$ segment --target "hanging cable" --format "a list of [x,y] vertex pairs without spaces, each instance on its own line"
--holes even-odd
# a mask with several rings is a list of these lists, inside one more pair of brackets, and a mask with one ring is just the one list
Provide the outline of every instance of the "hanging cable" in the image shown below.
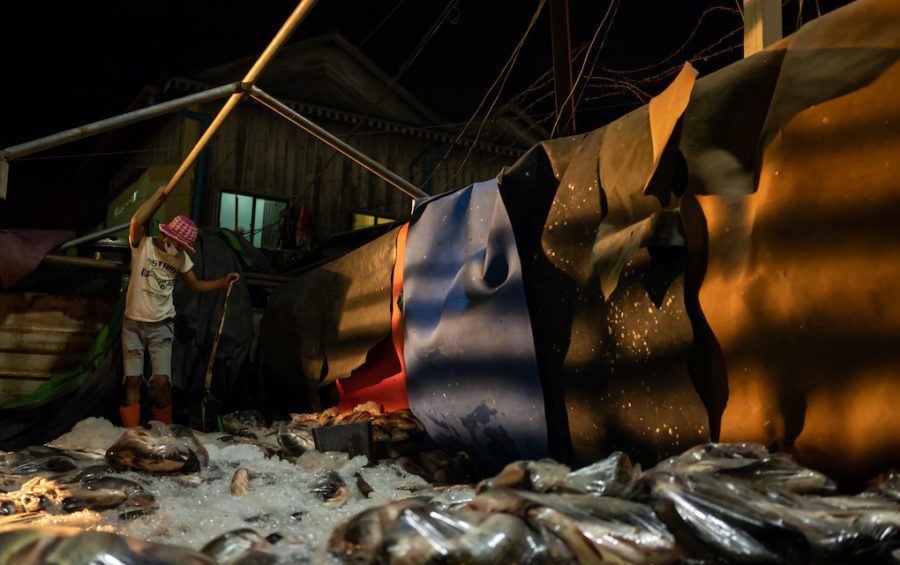
[[[359,128],[372,114],[386,97],[391,90],[424,50],[427,45],[447,20],[454,7],[458,4],[459,0],[450,0],[441,13],[429,29],[422,37],[416,46],[385,87],[365,115],[358,121],[347,135],[348,138],[356,133]],[[335,152],[321,168],[310,184],[315,184],[339,154]]]
[[369,40],[397,11],[400,7],[404,4],[405,0],[399,0],[395,5],[389,12],[367,35],[360,43],[357,47],[362,48]]
[[[546,0],[540,0],[539,4],[525,32],[501,70],[497,77],[490,86],[476,108],[472,115],[467,121],[465,125],[451,144],[446,153],[444,160],[438,162],[425,181],[424,185],[428,185],[434,175],[449,156],[452,151],[458,144],[496,86],[502,80],[504,84],[523,44],[529,34],[542,10]],[[477,140],[470,145],[473,146],[477,143]],[[471,151],[471,150],[466,154],[466,159]],[[496,104],[496,97],[493,103]],[[502,92],[502,84],[500,89]]]
[[[618,0],[611,0],[606,12],[597,27],[588,48],[583,62],[575,81],[572,87],[560,107],[564,107],[570,102],[575,91],[584,73],[586,65],[593,46],[601,31],[604,27],[607,21],[610,20],[610,29],[611,27],[611,19],[610,17],[613,12],[614,7],[618,7]],[[550,135],[552,138],[558,126],[561,115],[558,115],[550,131]],[[608,34],[608,29],[599,48],[597,54],[601,50]]]

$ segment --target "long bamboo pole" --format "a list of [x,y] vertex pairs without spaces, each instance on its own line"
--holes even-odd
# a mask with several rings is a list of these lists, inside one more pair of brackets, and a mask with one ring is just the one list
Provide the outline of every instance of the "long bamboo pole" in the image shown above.
[[194,162],[200,153],[230,113],[253,84],[274,55],[282,46],[315,4],[317,0],[301,0],[301,1],[242,80],[242,90],[229,98],[165,187],[164,192],[168,195],[174,188]]

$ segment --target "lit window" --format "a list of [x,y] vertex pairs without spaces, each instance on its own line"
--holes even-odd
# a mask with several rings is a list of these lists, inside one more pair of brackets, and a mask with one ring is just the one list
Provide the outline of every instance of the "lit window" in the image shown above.
[[287,204],[282,201],[272,200],[244,195],[222,192],[220,196],[220,205],[219,226],[240,233],[256,247],[273,249],[279,246],[280,227]]
[[352,229],[355,230],[382,224],[390,223],[394,221],[394,219],[376,215],[361,213],[353,213],[353,222]]

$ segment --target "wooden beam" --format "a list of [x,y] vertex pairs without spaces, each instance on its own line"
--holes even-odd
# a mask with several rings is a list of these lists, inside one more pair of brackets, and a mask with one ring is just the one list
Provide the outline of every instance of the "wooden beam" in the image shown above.
[[782,13],[781,0],[743,0],[744,12],[744,57],[747,57],[765,48],[782,39]]

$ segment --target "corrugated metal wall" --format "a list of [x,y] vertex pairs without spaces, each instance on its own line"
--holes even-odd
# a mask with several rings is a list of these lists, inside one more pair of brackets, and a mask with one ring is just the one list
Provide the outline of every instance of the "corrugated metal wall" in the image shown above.
[[30,393],[52,374],[72,369],[76,367],[102,327],[110,318],[115,302],[111,298],[54,295],[31,293],[0,293],[0,404],[4,404]]

